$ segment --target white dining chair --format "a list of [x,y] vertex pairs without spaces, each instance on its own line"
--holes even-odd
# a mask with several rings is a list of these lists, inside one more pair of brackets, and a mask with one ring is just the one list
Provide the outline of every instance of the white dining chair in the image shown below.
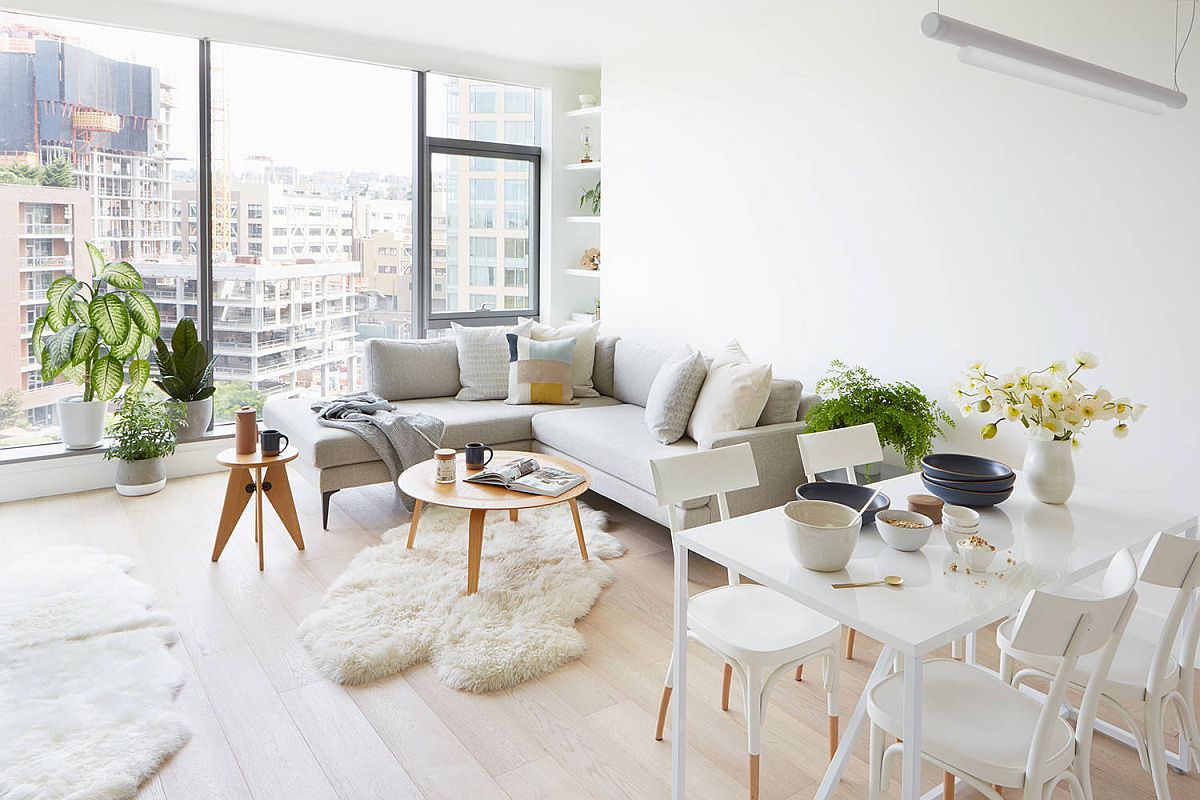
[[[1159,533],[1145,552],[1140,569],[1140,581],[1176,591],[1173,602],[1154,639],[1144,638],[1141,630],[1131,630],[1121,641],[1102,688],[1101,700],[1116,712],[1132,736],[1143,768],[1150,772],[1158,800],[1170,800],[1167,778],[1168,767],[1163,724],[1172,707],[1179,723],[1180,748],[1188,747],[1200,762],[1200,741],[1194,703],[1194,682],[1180,664],[1194,664],[1200,627],[1200,618],[1193,616],[1184,629],[1183,624],[1189,601],[1200,582],[1200,540]],[[1009,619],[997,628],[997,643],[1001,653],[1000,677],[1017,687],[1031,678],[1045,678],[1061,669],[1059,660],[1024,651],[1015,644],[1013,632],[1015,620]],[[1087,684],[1096,667],[1096,659],[1091,655],[1080,659],[1070,678],[1077,687]],[[1141,712],[1144,728],[1138,725],[1134,714]],[[1016,662],[1026,666],[1016,671]],[[1175,655],[1178,643],[1180,659]]]
[[[760,729],[764,721],[767,697],[781,676],[804,662],[821,659],[823,667],[823,687],[827,695],[827,704],[830,759],[836,750],[838,739],[837,697],[839,669],[840,624],[765,586],[741,583],[740,575],[729,569],[727,585],[699,593],[688,600],[687,635],[725,658],[721,703],[722,709],[728,711],[731,676],[736,671],[743,688],[749,752],[749,795],[752,800],[759,798],[760,752]],[[667,507],[672,537],[682,530],[678,505],[683,501],[715,495],[721,520],[730,518],[726,493],[759,485],[751,445],[743,444],[650,461],[658,504]],[[673,651],[660,703],[655,739],[661,741],[675,678],[675,655]]]
[[[883,455],[876,428],[872,422],[860,425],[821,432],[798,434],[797,439],[803,468],[808,482],[816,482],[818,473],[844,469],[847,483],[857,484],[855,467],[882,461]],[[845,654],[847,659],[853,659],[856,631],[851,627],[847,633]]]
[[[1023,800],[1048,800],[1059,783],[1065,783],[1074,800],[1091,800],[1089,773],[1092,733],[1101,691],[1136,600],[1137,566],[1127,549],[1115,555],[1105,575],[1101,594],[1088,598],[1035,590],[1029,593],[1013,623],[1012,642],[1023,652],[1056,659],[1061,668],[1053,675],[1044,703],[1014,687],[984,668],[952,659],[936,659],[925,662],[921,693],[922,757],[944,771],[958,777],[991,800],[1002,800],[1003,788],[1020,789]],[[868,690],[867,709],[870,720],[869,800],[879,800],[888,786],[890,762],[902,753],[902,744],[890,744],[902,733],[905,711],[904,678],[902,670],[883,679]],[[1092,676],[1086,683],[1075,729],[1058,714],[1080,657],[1094,657]]]

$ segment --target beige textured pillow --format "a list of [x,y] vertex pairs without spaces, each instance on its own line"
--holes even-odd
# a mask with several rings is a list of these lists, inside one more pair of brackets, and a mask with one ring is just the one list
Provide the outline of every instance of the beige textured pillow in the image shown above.
[[687,426],[687,434],[697,442],[708,441],[718,434],[755,427],[769,397],[772,378],[772,367],[768,364],[752,364],[738,342],[732,341],[714,357]]
[[568,323],[558,328],[524,317],[518,319],[519,324],[529,326],[528,336],[536,341],[553,341],[574,338],[576,342],[573,360],[573,396],[578,397],[598,397],[599,393],[593,388],[593,377],[596,344],[600,323]]

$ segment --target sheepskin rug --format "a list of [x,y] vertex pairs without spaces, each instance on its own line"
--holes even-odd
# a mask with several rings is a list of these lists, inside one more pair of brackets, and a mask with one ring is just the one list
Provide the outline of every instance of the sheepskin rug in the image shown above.
[[601,530],[607,519],[603,513],[579,504],[590,561],[581,560],[568,505],[560,505],[522,511],[518,523],[509,522],[507,512],[489,512],[486,518],[479,592],[466,596],[468,512],[426,505],[419,523],[414,549],[406,549],[408,524],[385,532],[382,544],[360,552],[329,589],[319,609],[303,620],[298,631],[320,674],[342,684],[358,684],[396,674],[419,662],[430,661],[440,679],[448,686],[482,693],[512,686],[551,671],[584,653],[585,641],[573,623],[587,614],[603,589],[613,581],[613,570],[601,560],[620,556],[626,549],[617,539]]
[[183,719],[174,711],[174,699],[186,679],[183,667],[167,650],[178,639],[170,616],[157,608],[155,590],[125,574],[134,566],[130,559],[83,547],[55,547],[38,551],[0,570],[0,800],[48,800],[55,798],[110,800],[135,797],[140,783],[189,740],[190,733]]

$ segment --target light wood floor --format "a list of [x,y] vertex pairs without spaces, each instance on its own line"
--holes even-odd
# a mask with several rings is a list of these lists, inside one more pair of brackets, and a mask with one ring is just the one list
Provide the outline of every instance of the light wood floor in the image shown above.
[[[589,644],[586,656],[539,680],[484,697],[445,688],[426,665],[364,687],[340,687],[314,675],[295,634],[297,622],[318,605],[323,589],[360,549],[378,543],[380,533],[409,519],[387,486],[345,491],[335,496],[328,533],[320,528],[319,494],[293,471],[293,484],[308,550],[300,554],[269,510],[265,573],[258,573],[250,515],[243,520],[217,565],[209,561],[226,474],[172,480],[163,492],[146,498],[120,498],[112,489],[0,505],[0,562],[6,563],[41,546],[76,542],[126,554],[136,561],[135,575],[157,587],[180,627],[182,642],[172,650],[187,666],[189,680],[177,703],[194,729],[193,740],[144,786],[140,798],[300,799],[423,798],[430,800],[603,800],[669,797],[670,743],[653,740],[654,719],[670,647],[672,562],[666,530],[589,493],[584,500],[611,513],[611,530],[630,550],[612,563],[618,577],[579,626]],[[699,647],[690,650],[690,798],[706,800],[746,797],[748,784],[743,717],[737,702],[720,712],[721,663]],[[781,685],[772,696],[763,739],[763,800],[810,798],[824,771],[826,754],[824,696],[815,680]],[[1132,751],[1100,738],[1094,757],[1096,800],[1153,799],[1151,783]],[[849,715],[879,649],[874,643],[860,636],[858,654],[843,672],[843,715]],[[860,744],[838,797],[865,797],[865,744]],[[689,568],[697,591],[723,582],[724,570],[698,558]],[[1200,799],[1200,780],[1194,775],[1170,777],[1175,800]],[[980,635],[982,659],[995,663],[989,636]],[[928,788],[941,777],[926,769]],[[573,534],[564,510],[564,537]]]

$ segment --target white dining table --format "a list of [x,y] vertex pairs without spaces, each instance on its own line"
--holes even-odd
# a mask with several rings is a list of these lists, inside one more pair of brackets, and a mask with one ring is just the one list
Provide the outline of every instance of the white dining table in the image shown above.
[[[923,549],[909,553],[893,550],[882,541],[873,524],[863,526],[852,560],[842,572],[824,573],[804,569],[792,556],[787,543],[790,528],[778,507],[683,531],[674,538],[674,639],[675,665],[672,744],[672,799],[685,800],[686,775],[688,551],[694,552],[781,593],[883,644],[868,683],[868,688],[887,675],[896,656],[903,656],[905,701],[901,782],[904,800],[920,799],[922,659],[934,650],[967,637],[966,658],[974,662],[974,632],[1017,612],[1024,597],[1032,589],[1073,583],[1100,572],[1120,549],[1141,551],[1158,532],[1198,536],[1197,515],[1141,501],[1136,491],[1114,492],[1078,487],[1066,505],[1048,505],[1035,500],[1018,476],[1013,496],[1000,505],[982,509],[979,534],[998,548],[993,572],[969,574],[937,525]],[[815,796],[820,799],[831,797],[860,738],[866,717],[866,690],[857,703]],[[895,508],[906,508],[908,495],[927,493],[917,472],[877,483]],[[831,583],[875,580],[899,574],[904,586],[833,589]],[[1187,770],[1187,747],[1183,747],[1172,763]],[[925,796],[940,796],[940,785]]]

